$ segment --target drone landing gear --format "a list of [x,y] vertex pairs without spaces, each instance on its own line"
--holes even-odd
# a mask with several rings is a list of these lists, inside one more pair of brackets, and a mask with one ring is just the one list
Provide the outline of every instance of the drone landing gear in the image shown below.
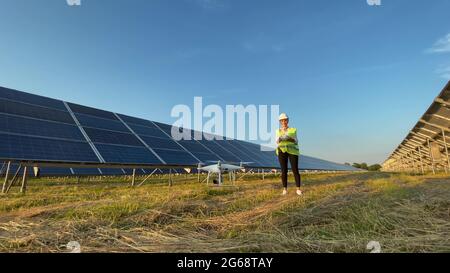
[[[213,178],[212,182],[212,186],[229,187],[233,187],[235,186],[236,176],[235,172],[229,172],[229,181],[232,183],[229,185],[224,185],[223,180],[223,175],[224,174],[218,173],[216,178]],[[209,187],[209,180],[213,173],[208,173],[206,180],[207,180],[207,184]]]

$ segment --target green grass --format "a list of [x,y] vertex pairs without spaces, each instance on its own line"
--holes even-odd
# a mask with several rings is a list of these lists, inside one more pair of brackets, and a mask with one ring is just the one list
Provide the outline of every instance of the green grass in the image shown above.
[[169,187],[163,178],[153,178],[141,187],[130,188],[127,178],[78,181],[74,179],[47,179],[31,180],[26,195],[15,192],[0,196],[0,252],[64,252],[66,243],[75,240],[80,243],[84,252],[367,252],[366,246],[369,241],[379,241],[383,252],[450,252],[450,177],[442,174],[421,176],[385,173],[343,173],[339,174],[306,174],[302,176],[304,196],[295,196],[295,187],[291,182],[288,196],[281,196],[279,177],[267,175],[265,181],[259,176],[247,177],[242,181],[238,181],[236,187],[213,187],[198,183],[196,177],[176,176],[173,187]]

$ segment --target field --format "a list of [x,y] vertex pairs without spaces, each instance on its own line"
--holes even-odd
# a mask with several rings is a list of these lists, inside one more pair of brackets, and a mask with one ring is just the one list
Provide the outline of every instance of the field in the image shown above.
[[74,240],[80,243],[82,252],[369,252],[366,248],[369,241],[380,242],[382,252],[450,252],[450,177],[443,174],[419,176],[406,174],[378,173],[313,174],[303,174],[304,196],[296,197],[293,182],[287,196],[281,196],[281,187],[278,176],[266,176],[264,180],[259,176],[247,177],[237,182],[235,187],[216,187],[198,183],[196,177],[179,176],[174,179],[173,186],[169,187],[165,178],[153,178],[140,187],[131,188],[125,178],[104,178],[100,181],[68,179],[48,179],[30,180],[26,196],[18,193],[15,187],[9,195],[0,195],[0,252],[68,252],[67,243]]

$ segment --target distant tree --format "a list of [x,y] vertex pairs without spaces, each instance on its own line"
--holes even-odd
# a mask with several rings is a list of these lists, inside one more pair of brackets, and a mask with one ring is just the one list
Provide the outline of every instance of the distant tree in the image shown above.
[[368,170],[371,171],[378,171],[383,167],[379,164],[375,164],[370,166],[369,166]]
[[353,167],[365,170],[372,171],[379,171],[382,167],[381,165],[377,164],[372,165],[368,166],[367,163],[353,163],[352,165]]
[[367,163],[361,163],[360,166],[361,169],[368,170],[368,166]]
[[344,165],[351,166],[351,164],[347,162],[345,163],[344,164]]
[[368,167],[367,163],[353,163],[353,165],[352,166],[356,168],[367,170],[370,168]]

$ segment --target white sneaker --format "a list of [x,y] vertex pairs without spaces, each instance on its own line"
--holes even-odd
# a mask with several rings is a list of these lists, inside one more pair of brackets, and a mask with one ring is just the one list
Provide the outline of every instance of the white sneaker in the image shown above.
[[287,195],[287,190],[284,189],[282,195]]
[[298,190],[296,191],[297,195],[301,196],[303,194],[301,190]]

